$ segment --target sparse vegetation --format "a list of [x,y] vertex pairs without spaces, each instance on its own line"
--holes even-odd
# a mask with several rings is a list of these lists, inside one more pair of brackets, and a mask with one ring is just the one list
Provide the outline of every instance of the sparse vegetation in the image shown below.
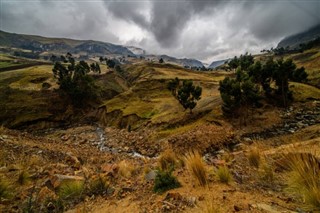
[[2,176],[0,176],[0,200],[3,199],[7,199],[11,198],[13,192],[10,184],[8,180],[7,180]]
[[92,100],[96,100],[98,96],[96,91],[97,89],[96,85],[95,85],[92,77],[87,74],[91,71],[91,69],[95,72],[100,72],[100,67],[95,65],[90,67],[85,61],[80,61],[78,64],[69,52],[64,58],[64,56],[60,57],[63,62],[64,60],[64,64],[58,61],[56,61],[52,70],[54,75],[58,82],[60,90],[66,93],[73,102],[74,106],[83,106],[85,102]]
[[255,167],[258,168],[260,164],[261,158],[260,151],[256,148],[251,148],[253,149],[249,150],[248,156],[248,160],[250,165]]
[[186,165],[189,171],[194,178],[198,183],[201,186],[205,186],[207,183],[207,173],[205,165],[201,156],[198,151],[190,151],[185,157]]
[[133,165],[129,162],[125,160],[121,161],[118,165],[119,169],[118,171],[119,175],[123,177],[128,178],[131,176],[135,169]]
[[81,198],[84,194],[84,183],[81,181],[68,181],[66,182],[61,184],[61,185],[58,192],[59,197],[63,200],[67,200],[72,201],[81,199]]
[[313,155],[309,153],[290,153],[285,156],[286,161],[288,165],[287,165],[290,169],[287,180],[287,192],[301,199],[305,202],[304,207],[307,210],[316,211],[320,211],[320,169],[319,160]]
[[30,176],[28,172],[24,170],[22,170],[19,174],[17,182],[21,185],[23,185],[27,183],[28,183],[29,179],[30,181]]
[[174,171],[177,162],[176,157],[172,150],[166,150],[159,156],[158,163],[159,168],[163,171],[165,170],[169,170],[173,169]]
[[172,169],[170,170],[166,170],[164,171],[158,170],[157,173],[155,180],[153,191],[157,193],[162,193],[171,189],[177,188],[181,186],[181,185],[175,176],[172,174],[173,170]]
[[228,167],[224,166],[220,166],[220,168],[219,166],[216,172],[216,176],[219,182],[220,181],[222,183],[228,184],[233,181],[232,175],[229,170]]
[[107,177],[106,177],[100,174],[96,177],[92,177],[94,178],[90,179],[89,184],[88,194],[94,194],[96,195],[101,194],[105,194],[110,186],[110,184]]
[[190,113],[192,113],[192,109],[194,109],[197,104],[197,100],[198,101],[201,99],[202,89],[200,86],[195,86],[193,85],[193,81],[189,80],[183,80],[182,85],[180,82],[179,78],[176,77],[175,79],[171,80],[168,84],[168,88],[171,92],[172,94],[179,102],[184,108],[185,110],[188,109],[190,110]]

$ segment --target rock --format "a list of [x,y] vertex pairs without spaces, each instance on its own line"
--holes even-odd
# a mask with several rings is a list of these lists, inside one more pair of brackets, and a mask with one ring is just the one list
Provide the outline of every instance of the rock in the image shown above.
[[109,176],[116,177],[114,176],[118,173],[119,167],[117,164],[105,164],[101,166],[101,171],[107,175]]
[[65,141],[69,140],[69,136],[65,135],[63,135],[62,137],[61,135],[61,140],[64,141]]
[[247,137],[246,137],[242,139],[246,142],[251,142],[253,140],[251,138]]
[[74,176],[66,175],[56,174],[50,178],[51,183],[54,188],[58,188],[63,182],[74,181],[84,181],[84,178],[80,176]]
[[155,170],[151,170],[153,171],[148,172],[145,176],[144,178],[148,181],[154,180],[155,179],[157,174]]

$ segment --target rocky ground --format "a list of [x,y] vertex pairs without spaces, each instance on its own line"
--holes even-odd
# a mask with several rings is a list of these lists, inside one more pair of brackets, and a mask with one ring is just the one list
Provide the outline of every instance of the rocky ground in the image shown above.
[[[301,106],[297,105],[286,111],[280,111],[281,122],[264,130],[256,131],[250,131],[250,126],[241,131],[223,122],[219,123],[209,122],[197,126],[188,131],[160,139],[154,136],[156,130],[151,128],[132,132],[111,128],[106,128],[96,125],[84,125],[72,127],[65,129],[49,129],[38,134],[0,128],[0,174],[1,180],[9,183],[7,188],[12,196],[0,199],[0,212],[57,212],[61,211],[80,212],[204,212],[208,205],[214,205],[218,212],[302,212],[302,201],[289,195],[283,190],[285,186],[283,171],[272,169],[272,179],[266,176],[268,165],[273,165],[277,158],[277,154],[286,149],[290,145],[295,144],[299,147],[314,149],[320,142],[320,103],[315,102]],[[183,159],[183,155],[190,149],[196,149],[200,150],[206,163],[210,181],[206,187],[197,186],[187,169],[182,164],[173,172],[183,186],[162,194],[153,193],[153,187],[157,165],[157,157],[166,149],[174,149],[178,159]],[[61,195],[59,191],[63,183],[67,181],[82,181],[89,185],[101,177],[106,181],[107,185],[102,193],[97,193],[89,186],[78,199],[64,200],[60,203],[56,202]],[[219,183],[214,176],[215,167],[226,166],[230,169],[233,179],[232,183],[226,184]],[[254,168],[248,163],[248,154],[252,148],[259,148],[265,167]]]

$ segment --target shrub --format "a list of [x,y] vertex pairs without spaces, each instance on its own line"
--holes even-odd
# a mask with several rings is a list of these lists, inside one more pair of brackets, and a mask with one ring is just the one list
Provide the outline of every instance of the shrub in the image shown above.
[[207,172],[205,167],[205,163],[204,163],[200,154],[198,153],[200,152],[190,152],[186,155],[185,159],[186,163],[188,169],[192,175],[196,180],[200,186],[205,186],[207,183]]
[[176,164],[176,156],[173,152],[172,150],[166,150],[166,151],[162,153],[159,157],[158,161],[158,165],[161,170],[168,170],[173,169],[174,171]]
[[255,167],[257,168],[259,167],[261,158],[259,150],[255,148],[256,149],[251,149],[248,156],[249,163],[250,165]]
[[157,193],[162,193],[166,191],[171,189],[180,187],[181,185],[176,178],[172,173],[172,170],[167,171],[169,170],[162,171],[160,169],[157,173],[154,186],[153,191]]
[[69,181],[64,183],[60,186],[58,194],[61,200],[77,200],[81,198],[83,194],[84,190],[84,183],[81,181]]
[[295,196],[301,198],[305,202],[304,208],[311,211],[320,210],[320,164],[318,159],[313,155],[309,153],[296,153],[294,154],[289,154],[285,156],[287,165],[291,171],[289,173],[287,181],[287,187],[286,191]]
[[217,179],[222,183],[224,183],[229,184],[232,180],[232,176],[229,170],[226,166],[221,166],[217,169],[216,173]]

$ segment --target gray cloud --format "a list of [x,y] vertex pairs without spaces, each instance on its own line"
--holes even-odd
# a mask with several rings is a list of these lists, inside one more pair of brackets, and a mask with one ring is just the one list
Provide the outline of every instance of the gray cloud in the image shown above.
[[172,55],[178,57],[191,57],[207,61],[222,59],[228,57],[248,51],[253,53],[265,48],[275,46],[280,39],[291,34],[300,32],[320,23],[320,0],[291,1],[287,0],[271,0],[265,1],[255,0],[244,0],[240,1],[228,0],[207,0],[203,1],[191,0],[115,0],[101,1],[93,0],[83,1],[71,0],[67,1],[43,0],[27,0],[23,1],[3,0],[0,13],[1,19],[1,29],[12,32],[45,35],[43,36],[68,37],[82,39],[92,39],[129,45],[137,45],[152,53]]

